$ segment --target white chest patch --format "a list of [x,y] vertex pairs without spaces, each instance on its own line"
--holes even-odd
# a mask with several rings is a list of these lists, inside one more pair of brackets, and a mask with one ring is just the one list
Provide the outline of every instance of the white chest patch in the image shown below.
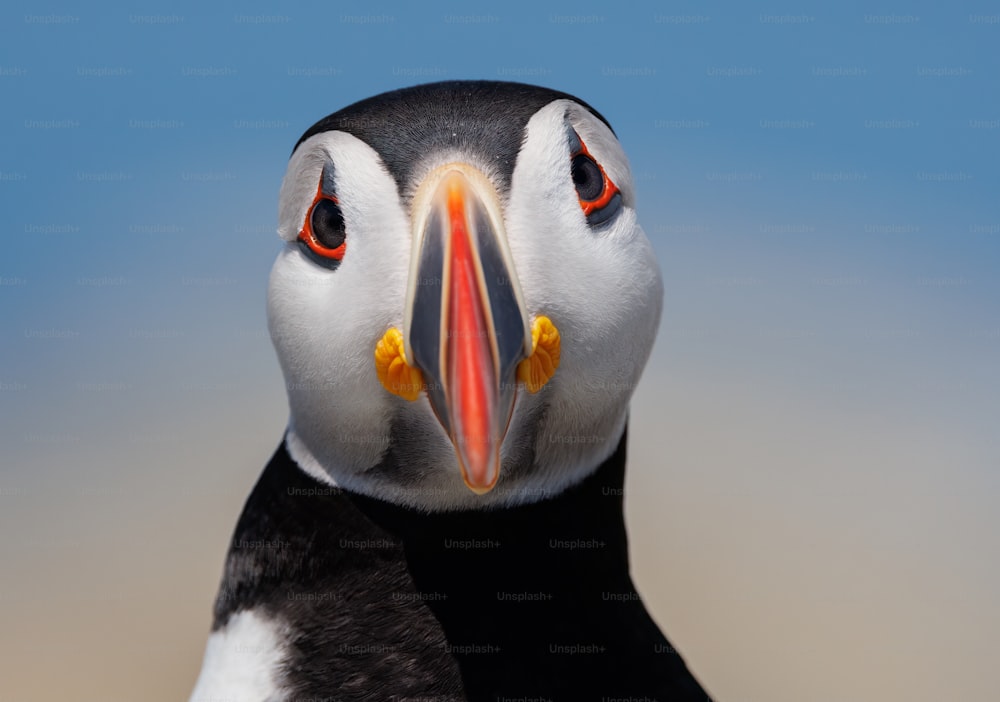
[[278,622],[250,610],[234,614],[225,627],[211,635],[206,646],[202,669],[189,702],[216,702],[223,700],[246,702],[279,702],[286,698],[280,687],[280,665],[285,654]]

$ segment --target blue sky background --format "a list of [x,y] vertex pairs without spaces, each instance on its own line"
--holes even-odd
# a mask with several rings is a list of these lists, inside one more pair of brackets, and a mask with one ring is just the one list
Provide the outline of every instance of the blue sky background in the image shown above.
[[1000,582],[1000,276],[1000,13],[991,3],[839,3],[836,8],[797,3],[509,3],[501,8],[454,3],[412,6],[252,3],[215,11],[189,4],[105,4],[101,9],[14,2],[0,11],[0,529],[0,654],[5,663],[0,700],[165,700],[185,697],[197,672],[225,547],[243,499],[280,437],[286,412],[282,380],[265,331],[266,276],[279,245],[275,230],[277,192],[291,148],[308,125],[338,108],[381,91],[432,80],[482,78],[538,83],[579,95],[610,119],[633,162],[641,221],[658,251],[666,282],[666,305],[659,342],[633,408],[629,510],[637,580],[661,624],[709,689],[721,700],[930,700],[989,697],[994,691]]

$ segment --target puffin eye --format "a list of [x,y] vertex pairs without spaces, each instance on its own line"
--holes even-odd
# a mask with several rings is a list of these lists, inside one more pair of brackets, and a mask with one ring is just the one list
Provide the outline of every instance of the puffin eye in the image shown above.
[[326,249],[335,250],[345,243],[346,235],[343,215],[338,203],[334,199],[322,198],[313,205],[310,220],[312,233],[318,243]]
[[621,210],[622,198],[620,191],[601,166],[593,157],[582,140],[573,130],[570,134],[571,153],[571,176],[576,189],[580,205],[590,226],[598,226],[609,221]]
[[331,269],[336,269],[342,260],[346,247],[346,229],[342,211],[336,197],[323,193],[321,186],[308,212],[298,238],[299,247],[312,261]]
[[572,158],[571,173],[580,201],[593,201],[599,199],[605,188],[603,176],[600,168],[590,155],[580,153]]

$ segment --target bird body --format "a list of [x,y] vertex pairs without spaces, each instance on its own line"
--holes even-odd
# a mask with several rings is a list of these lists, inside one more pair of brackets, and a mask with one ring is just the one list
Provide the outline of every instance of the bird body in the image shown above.
[[585,103],[557,91],[510,83],[448,82],[395,91],[345,108],[309,128],[294,150],[280,196],[279,233],[288,243],[271,271],[269,325],[288,386],[291,415],[285,437],[247,501],[229,551],[203,668],[191,700],[596,700],[625,699],[703,700],[708,698],[647,613],[630,577],[623,505],[627,404],[656,334],[662,293],[658,267],[634,214],[634,192],[626,158],[606,121]]

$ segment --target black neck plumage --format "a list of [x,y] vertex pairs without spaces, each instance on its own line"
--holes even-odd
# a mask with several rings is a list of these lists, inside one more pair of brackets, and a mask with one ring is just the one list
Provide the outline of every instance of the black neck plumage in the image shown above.
[[[317,618],[345,616],[343,603],[311,607],[289,605],[289,592],[338,590],[352,593],[348,599],[359,606],[398,606],[407,599],[417,629],[439,623],[445,640],[441,655],[456,661],[467,699],[530,698],[574,700],[655,697],[662,700],[704,700],[708,698],[649,616],[631,581],[623,509],[625,435],[613,455],[586,479],[549,500],[503,509],[428,513],[324,486],[300,470],[281,446],[251,495],[238,526],[216,610],[217,627],[238,609],[259,606],[315,629]],[[274,542],[263,568],[259,554],[240,553],[239,543]],[[408,573],[410,582],[379,595],[379,578],[394,579],[396,571]],[[398,636],[375,631],[386,624],[380,618],[367,635],[373,638]],[[355,595],[359,579],[367,590]],[[331,654],[326,650],[312,653],[321,658]]]

